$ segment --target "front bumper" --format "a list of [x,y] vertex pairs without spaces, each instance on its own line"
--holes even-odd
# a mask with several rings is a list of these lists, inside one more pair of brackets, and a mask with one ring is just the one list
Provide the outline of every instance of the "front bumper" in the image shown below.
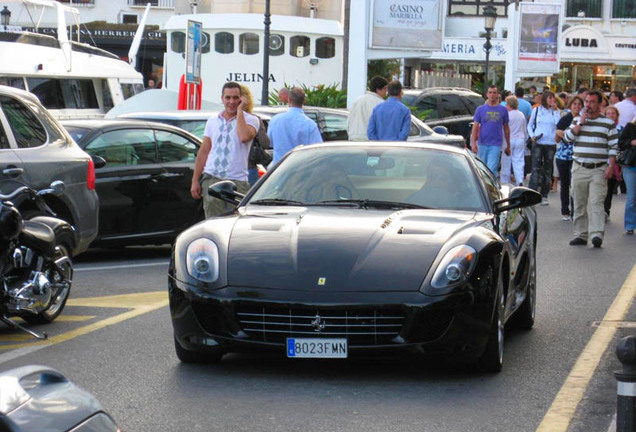
[[350,353],[372,350],[390,350],[409,349],[433,356],[459,356],[469,361],[479,357],[486,346],[492,313],[492,302],[485,298],[479,300],[470,289],[458,294],[435,297],[426,296],[418,292],[340,293],[337,300],[332,293],[297,291],[257,290],[252,288],[230,287],[208,292],[192,289],[183,290],[182,284],[169,277],[169,291],[170,307],[175,339],[184,348],[192,351],[221,350],[225,352],[235,352],[266,349],[286,353],[286,337],[319,338],[347,338]]

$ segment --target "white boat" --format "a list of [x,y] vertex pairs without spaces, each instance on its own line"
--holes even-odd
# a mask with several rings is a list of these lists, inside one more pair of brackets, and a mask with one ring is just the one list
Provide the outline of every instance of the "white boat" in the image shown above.
[[[96,118],[102,117],[112,108],[127,98],[143,91],[143,76],[129,64],[113,54],[87,44],[70,40],[66,24],[69,15],[73,18],[75,29],[71,28],[71,35],[79,35],[79,14],[78,10],[56,1],[48,0],[5,0],[2,4],[15,3],[26,8],[29,16],[39,20],[32,23],[36,31],[29,31],[17,26],[0,26],[0,84],[25,89],[35,94],[57,119]],[[57,24],[57,37],[38,33],[39,21],[46,15],[55,17]]]
[[[187,26],[189,20],[201,23],[202,33],[201,67],[202,97],[210,101],[220,101],[222,85],[228,81],[236,81],[249,87],[256,101],[260,101],[263,81],[264,20],[263,14],[192,14],[171,16],[164,27],[167,33],[167,48],[164,60],[164,88],[178,92],[181,78],[186,72],[186,53]],[[269,45],[270,50],[269,71],[269,90],[274,91],[285,86],[304,85],[308,87],[320,85],[341,85],[343,73],[343,27],[338,21],[304,17],[271,15]]]

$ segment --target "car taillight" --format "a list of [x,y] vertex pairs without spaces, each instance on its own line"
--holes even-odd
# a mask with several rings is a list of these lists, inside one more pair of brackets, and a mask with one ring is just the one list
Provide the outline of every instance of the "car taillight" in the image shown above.
[[89,159],[87,178],[87,188],[90,190],[94,190],[95,188],[96,177],[95,172],[95,168],[94,163],[92,159]]

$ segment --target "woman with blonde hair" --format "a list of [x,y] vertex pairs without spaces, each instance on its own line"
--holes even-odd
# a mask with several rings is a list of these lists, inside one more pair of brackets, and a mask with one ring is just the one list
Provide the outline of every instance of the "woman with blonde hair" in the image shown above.
[[501,162],[500,179],[502,183],[511,183],[511,166],[515,179],[515,185],[522,185],[524,178],[524,160],[527,134],[526,127],[526,119],[524,114],[518,110],[519,100],[514,96],[508,96],[505,100],[509,117],[510,141],[511,154],[507,155],[503,151]]
[[[259,129],[253,141],[252,146],[260,144],[263,149],[270,149],[270,141],[265,129],[262,119],[258,116],[259,122]],[[257,161],[253,160],[251,148],[248,154],[248,181],[251,187],[259,178],[257,165]],[[246,111],[254,116],[253,109],[254,105],[252,93],[247,86],[242,84],[240,85],[243,98],[245,99]]]

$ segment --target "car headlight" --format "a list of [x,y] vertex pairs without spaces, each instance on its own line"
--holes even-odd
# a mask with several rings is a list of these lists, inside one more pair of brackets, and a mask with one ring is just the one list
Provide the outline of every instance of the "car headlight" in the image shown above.
[[190,276],[204,282],[215,282],[219,276],[219,257],[218,248],[214,242],[208,239],[201,238],[196,240],[189,244],[186,252],[187,270]]
[[472,272],[476,264],[477,258],[477,253],[475,249],[466,245],[463,245],[455,247],[448,251],[438,266],[436,271],[431,281],[432,288],[445,288],[461,284],[467,281],[468,277]]

